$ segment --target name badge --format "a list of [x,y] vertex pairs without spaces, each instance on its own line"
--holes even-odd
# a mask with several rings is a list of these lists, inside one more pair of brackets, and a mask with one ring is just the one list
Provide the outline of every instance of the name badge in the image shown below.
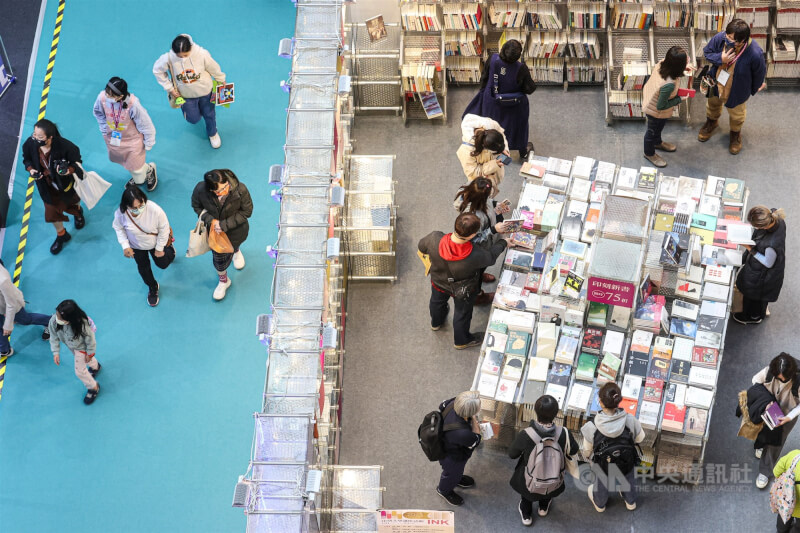
[[121,145],[121,132],[117,131],[113,131],[111,134],[110,142],[111,146],[115,146],[117,147]]
[[717,80],[720,85],[725,86],[726,86],[730,76],[730,74],[725,70],[720,69],[718,73],[718,75]]

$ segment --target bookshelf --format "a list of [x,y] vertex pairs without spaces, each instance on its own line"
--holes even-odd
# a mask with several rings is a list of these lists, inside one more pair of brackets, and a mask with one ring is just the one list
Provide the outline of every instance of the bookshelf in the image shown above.
[[780,29],[774,26],[771,29],[770,49],[767,53],[767,83],[772,86],[787,87],[795,87],[800,86],[800,57],[798,57],[797,50],[800,45],[800,30],[793,32],[784,28]]
[[384,113],[389,112],[399,115],[402,110],[402,96],[399,63],[402,32],[399,24],[385,23],[387,34],[385,38],[375,41],[371,40],[365,24],[348,24],[346,28],[350,34],[350,52],[349,57],[355,106],[354,111],[358,113]]
[[486,22],[486,7],[483,1],[455,1],[443,0],[442,7],[444,26],[445,55],[447,59],[446,73],[448,82],[462,85],[479,83],[483,65],[485,58],[484,34]]
[[[400,1],[402,35],[400,59],[400,75],[402,95],[402,116],[405,124],[410,120],[439,120],[444,124],[447,119],[447,83],[445,51],[445,34],[443,16],[445,5],[440,1],[429,0],[409,1]],[[454,6],[448,3],[448,25],[456,25],[456,20]],[[477,21],[468,23],[462,19],[462,25],[471,24]]]

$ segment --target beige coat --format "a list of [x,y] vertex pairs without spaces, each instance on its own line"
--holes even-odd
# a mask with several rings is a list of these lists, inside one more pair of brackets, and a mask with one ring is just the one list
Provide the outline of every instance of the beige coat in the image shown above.
[[775,397],[782,411],[787,414],[800,403],[798,398],[792,395],[791,391],[792,385],[792,381],[784,383],[777,379],[766,382],[768,370],[768,367],[764,367],[761,371],[754,376],[752,380],[752,384],[763,384],[768,391]]
[[485,150],[476,156],[470,155],[474,148],[474,133],[477,128],[498,130],[503,135],[507,151],[508,145],[504,133],[504,129],[495,121],[491,119],[472,114],[467,114],[462,121],[461,127],[462,131],[462,142],[457,151],[457,156],[469,183],[479,177],[485,177],[493,183],[492,199],[499,193],[499,186],[504,176],[504,168],[497,163],[495,155],[490,150]]

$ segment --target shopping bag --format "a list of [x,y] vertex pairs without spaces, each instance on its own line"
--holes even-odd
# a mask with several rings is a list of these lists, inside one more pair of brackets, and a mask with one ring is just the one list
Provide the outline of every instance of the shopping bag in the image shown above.
[[108,189],[110,188],[111,184],[103,179],[94,171],[84,172],[84,176],[82,180],[78,178],[74,178],[74,186],[78,195],[90,210],[96,205]]
[[199,217],[196,226],[191,230],[188,242],[188,247],[186,253],[186,257],[196,257],[204,254],[209,251],[208,232],[204,222],[202,220],[202,216],[205,212],[204,210]]
[[213,230],[209,231],[208,242],[210,249],[218,253],[225,254],[235,253],[233,247],[225,232],[217,232]]
[[424,254],[420,251],[418,249],[417,254],[418,256],[422,262],[425,268],[425,276],[428,276],[430,271],[431,265],[430,257],[428,254]]

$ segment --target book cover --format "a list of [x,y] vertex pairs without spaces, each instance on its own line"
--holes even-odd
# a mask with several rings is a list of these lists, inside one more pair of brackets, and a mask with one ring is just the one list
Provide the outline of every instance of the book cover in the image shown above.
[[593,381],[597,367],[599,356],[582,352],[579,357],[576,369],[576,378],[582,380],[589,381]]
[[513,331],[509,331],[508,338],[505,350],[505,353],[515,355],[526,357],[527,355],[531,336],[528,332]]
[[659,358],[653,358],[650,362],[647,377],[658,380],[665,381],[669,380],[670,365],[670,361]]
[[592,391],[592,395],[588,411],[591,414],[596,414],[601,410],[601,406],[599,400],[599,386],[594,386]]
[[515,379],[501,379],[500,378],[495,396],[494,395],[495,400],[507,403],[513,403],[518,383]]
[[550,382],[552,383],[548,383],[545,389],[545,393],[553,397],[558,401],[559,409],[563,409],[565,405],[565,400],[567,392],[567,386],[554,383]]
[[615,380],[621,363],[621,359],[612,353],[606,353],[603,358],[599,368],[598,373],[603,375],[611,380]]
[[696,321],[698,317],[699,307],[697,304],[677,299],[673,301],[672,312],[672,316],[676,318],[681,318],[693,321]]
[[692,363],[712,368],[716,368],[719,353],[717,349],[708,347],[694,346]]
[[610,353],[619,356],[622,354],[625,337],[624,333],[616,331],[607,331],[606,333],[602,351],[605,353]]
[[709,265],[705,267],[705,272],[704,281],[716,283],[724,285],[730,285],[733,270],[732,267],[726,266],[721,266]]
[[713,316],[721,318],[725,318],[727,315],[727,306],[723,303],[704,300],[701,305],[700,314],[704,315]]
[[674,215],[670,214],[658,213],[660,214],[655,215],[653,229],[658,231],[671,232],[673,228]]
[[674,339],[672,358],[675,359],[691,362],[694,345],[694,341],[687,338],[678,337]]
[[779,423],[779,419],[786,416],[785,415],[777,402],[773,402],[767,406],[762,416],[765,422],[772,428],[776,427]]
[[716,384],[717,374],[717,370],[713,368],[709,368],[698,365],[692,365],[689,375],[689,384],[705,388],[714,388]]
[[483,363],[481,366],[481,372],[488,374],[498,374],[503,363],[504,357],[503,352],[492,350],[488,350],[484,357]]
[[674,344],[674,340],[668,337],[659,336],[656,337],[653,349],[653,357],[659,357],[665,359],[671,359]]
[[709,175],[707,178],[704,193],[704,195],[717,197],[721,197],[724,191],[724,186],[725,178]]
[[580,259],[584,259],[588,246],[586,243],[581,242],[567,239],[562,242],[562,246],[559,252],[564,255],[568,255],[576,257]]
[[522,400],[521,398],[522,403],[530,404],[534,404],[544,393],[546,385],[544,381],[533,380],[529,380],[524,384]]
[[637,412],[638,404],[638,400],[631,399],[627,398],[623,398],[623,399],[618,406],[623,409],[627,413],[635,417]]
[[524,285],[524,289],[534,293],[538,293],[539,288],[541,279],[541,272],[531,272],[527,274]]
[[656,402],[661,403],[664,385],[664,381],[652,378],[646,378],[645,384],[643,400],[646,401]]
[[721,302],[727,302],[729,295],[729,287],[715,283],[708,283],[703,285],[702,296],[703,299],[711,300]]
[[685,399],[685,405],[689,407],[697,407],[706,409],[710,409],[713,399],[713,390],[693,386],[689,386],[686,390]]
[[387,32],[382,14],[365,20],[367,31],[371,42],[380,41],[387,37]]
[[584,331],[582,345],[582,350],[589,353],[598,354],[600,353],[604,335],[604,331],[600,328],[588,327]]
[[626,360],[625,373],[637,376],[643,378],[647,376],[648,370],[650,363],[649,358],[639,357],[639,354],[634,352]]
[[606,327],[607,323],[608,306],[609,305],[597,302],[589,302],[589,306],[587,316],[587,325],[597,326],[602,328]]
[[536,246],[536,237],[530,233],[522,232],[515,232],[510,235],[509,239],[511,245],[527,249],[528,250],[534,250]]
[[581,291],[584,283],[584,278],[578,275],[573,271],[568,271],[563,288],[565,296],[576,299],[580,298]]
[[639,410],[639,420],[643,427],[650,429],[656,429],[658,422],[658,417],[660,413],[660,403],[649,401],[643,401]]
[[738,179],[726,178],[722,195],[722,199],[724,202],[741,203],[743,199],[745,186],[744,181]]
[[688,434],[702,437],[705,433],[708,416],[708,410],[696,407],[690,407],[687,412],[686,433]]
[[679,182],[678,178],[669,176],[662,176],[659,183],[659,198],[671,198],[676,199],[678,192]]
[[513,286],[521,289],[525,289],[525,282],[528,274],[524,272],[519,272],[514,270],[504,269],[501,273],[499,281],[499,285],[504,286]]
[[627,189],[634,189],[635,187],[638,175],[637,171],[635,169],[624,167],[620,167],[618,171],[617,178],[617,187]]
[[516,249],[512,249],[507,252],[504,263],[507,268],[525,272],[530,271],[533,259],[533,255],[531,253]]
[[523,163],[520,169],[520,174],[529,177],[541,179],[545,175],[546,171],[546,167],[541,165],[538,161],[532,161]]
[[634,351],[646,354],[650,354],[650,347],[653,337],[653,332],[636,329],[633,333],[630,347],[631,351]]
[[493,350],[502,353],[506,352],[505,351],[508,339],[508,334],[490,330],[486,332],[485,347],[487,351]]
[[478,384],[478,391],[480,395],[489,398],[494,398],[499,379],[499,375],[491,374],[481,373]]
[[517,381],[521,378],[526,358],[524,356],[512,355],[507,354],[505,358],[505,363],[503,367],[502,376],[503,379],[511,379]]
[[649,167],[641,167],[640,169],[637,186],[639,189],[650,190],[655,190],[656,182],[656,176],[657,172],[655,168]]
[[675,359],[671,363],[669,379],[670,382],[679,383],[688,383],[691,364],[687,361]]
[[721,334],[708,331],[697,331],[695,339],[695,347],[708,347],[717,349],[721,346],[721,342],[722,338]]
[[683,433],[683,428],[687,409],[685,405],[679,405],[672,402],[666,402],[662,422],[662,430],[665,430],[678,433]]
[[666,401],[674,403],[678,405],[683,405],[684,403],[686,389],[687,385],[679,383],[669,383],[665,389],[665,397]]
[[695,322],[677,318],[672,318],[670,321],[670,334],[682,337],[690,338],[694,339],[697,331],[697,327]]
[[700,315],[697,320],[698,332],[702,331],[714,333],[721,335],[724,333],[724,329],[727,321],[723,318],[704,315]]
[[553,383],[567,387],[569,385],[572,369],[571,365],[560,363],[554,363],[548,375],[548,379],[549,383]]
[[[705,214],[701,213],[694,213],[692,217],[691,227],[698,228],[702,230],[706,230],[711,232],[715,232],[717,220],[715,216]],[[713,234],[712,239],[713,241]]]
[[548,373],[550,360],[539,357],[531,357],[529,360],[529,369],[527,377],[528,380],[541,381],[546,381]]
[[589,403],[591,399],[592,391],[592,386],[578,383],[574,383],[571,388],[569,395],[569,399],[566,406],[571,409],[575,409],[579,411],[586,411],[589,406]]
[[624,375],[621,390],[623,398],[638,400],[640,396],[642,387],[642,378],[632,375]]
[[562,334],[559,341],[556,351],[555,359],[558,363],[562,363],[572,365],[575,359],[575,356],[578,344],[578,339],[566,336]]
[[550,360],[554,359],[557,339],[557,335],[556,324],[548,322],[540,322],[538,326],[537,335],[537,340],[536,353],[537,357],[542,357]]

